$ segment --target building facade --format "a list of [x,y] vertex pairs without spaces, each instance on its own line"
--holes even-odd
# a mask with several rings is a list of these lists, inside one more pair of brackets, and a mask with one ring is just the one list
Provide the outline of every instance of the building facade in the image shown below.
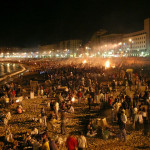
[[140,31],[135,32],[126,34],[108,34],[108,32],[101,32],[101,34],[98,33],[100,33],[99,31],[95,33],[92,37],[90,41],[90,45],[94,52],[95,51],[100,51],[100,52],[103,56],[104,54],[108,55],[108,53],[110,54],[126,56],[135,56],[135,57],[139,56],[143,57],[150,56],[150,18],[148,18],[144,20],[144,29]]
[[147,38],[146,33],[143,29],[142,31],[134,32],[135,33],[126,34],[123,36],[122,43],[122,49],[123,53],[127,55],[128,56],[143,56],[148,53],[148,50],[146,38]]
[[78,50],[79,52],[82,45],[82,41],[80,40],[64,40],[66,41],[61,41],[56,44],[52,44],[40,46],[40,51],[43,57],[45,56],[56,57],[76,57],[78,54]]

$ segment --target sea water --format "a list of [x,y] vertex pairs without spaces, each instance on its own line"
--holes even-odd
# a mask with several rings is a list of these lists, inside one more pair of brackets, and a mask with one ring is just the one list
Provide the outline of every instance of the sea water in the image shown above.
[[10,74],[14,72],[16,72],[20,70],[21,70],[21,68],[19,64],[11,63],[7,63],[3,62],[5,63],[0,63],[0,77]]

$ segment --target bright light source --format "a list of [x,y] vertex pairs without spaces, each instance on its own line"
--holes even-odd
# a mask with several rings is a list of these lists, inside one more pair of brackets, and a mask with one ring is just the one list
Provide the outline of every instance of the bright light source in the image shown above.
[[72,96],[72,102],[76,101],[75,100],[74,96],[73,98]]
[[19,102],[19,100],[16,100],[16,102]]
[[133,41],[131,40],[133,39],[129,39],[129,42]]
[[108,61],[106,61],[105,66],[105,68],[109,68],[110,66],[110,62]]
[[82,63],[84,64],[88,62],[86,61],[85,59]]
[[88,55],[89,57],[89,53],[85,53],[87,57]]

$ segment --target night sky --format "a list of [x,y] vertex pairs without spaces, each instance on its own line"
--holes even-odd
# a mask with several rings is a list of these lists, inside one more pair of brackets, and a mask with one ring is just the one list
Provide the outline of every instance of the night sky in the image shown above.
[[12,46],[33,47],[39,45],[47,44],[51,44],[57,42],[61,40],[76,39],[80,39],[87,42],[93,33],[100,29],[105,29],[112,33],[126,33],[141,30],[143,29],[144,19],[150,17],[150,1],[146,0],[122,0],[118,1],[108,0],[47,0],[49,1],[43,0],[38,1],[28,0],[2,0],[0,3],[0,46]]

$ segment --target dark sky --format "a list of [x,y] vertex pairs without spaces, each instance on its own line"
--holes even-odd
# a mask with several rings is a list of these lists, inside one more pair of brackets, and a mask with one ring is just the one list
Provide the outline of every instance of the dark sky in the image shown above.
[[144,19],[150,17],[150,2],[147,0],[122,0],[118,1],[112,0],[46,0],[41,0],[37,1],[31,0],[1,0],[0,5],[0,46],[21,46],[25,47],[30,46],[34,46],[42,44],[54,43],[61,40],[72,39],[81,39],[86,42],[94,32],[102,28],[106,29],[112,33],[124,33],[136,31],[143,29],[143,25]]

